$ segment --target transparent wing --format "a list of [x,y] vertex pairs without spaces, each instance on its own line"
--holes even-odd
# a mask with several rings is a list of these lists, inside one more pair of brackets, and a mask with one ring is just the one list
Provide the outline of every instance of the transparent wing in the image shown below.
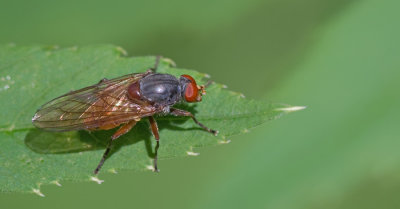
[[131,74],[110,80],[104,80],[95,85],[71,92],[54,99],[42,106],[36,113],[32,120],[33,124],[37,127],[47,130],[56,131],[65,131],[85,129],[90,129],[103,128],[105,129],[114,127],[132,120],[138,120],[143,117],[155,114],[157,110],[151,105],[142,101],[134,101],[128,98],[127,92],[129,85],[137,81],[146,75],[144,72],[140,74]]

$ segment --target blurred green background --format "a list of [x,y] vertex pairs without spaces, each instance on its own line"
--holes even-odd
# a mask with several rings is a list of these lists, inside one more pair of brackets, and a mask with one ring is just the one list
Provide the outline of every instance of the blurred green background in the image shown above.
[[228,85],[230,89],[242,92],[249,98],[264,99],[296,105],[307,105],[307,109],[253,129],[248,134],[232,137],[230,144],[199,149],[200,156],[160,161],[161,173],[156,174],[149,172],[138,173],[125,171],[118,174],[106,174],[99,176],[106,181],[102,184],[61,182],[64,186],[43,186],[42,191],[46,197],[24,194],[0,194],[0,208],[199,208],[400,208],[400,132],[399,127],[400,107],[400,26],[400,2],[395,0],[376,1],[372,0],[308,0],[186,1],[182,0],[124,1],[34,1],[0,1],[0,43],[33,44],[53,44],[65,46],[111,43],[125,48],[130,56],[161,54],[176,61],[179,67],[189,68],[210,74],[213,80]]

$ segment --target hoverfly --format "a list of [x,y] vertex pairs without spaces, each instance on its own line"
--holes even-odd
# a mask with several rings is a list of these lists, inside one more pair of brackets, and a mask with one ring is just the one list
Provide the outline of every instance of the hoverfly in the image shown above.
[[189,75],[182,75],[178,80],[175,76],[168,74],[163,74],[154,72],[157,68],[160,57],[157,57],[155,66],[144,73],[135,73],[108,80],[109,79],[103,79],[97,84],[74,91],[68,93],[56,98],[41,106],[32,119],[33,125],[46,131],[101,130],[106,130],[118,127],[117,131],[113,134],[99,163],[93,173],[97,174],[101,168],[111,149],[112,142],[133,128],[137,122],[144,118],[148,118],[150,124],[150,128],[156,140],[154,163],[154,171],[158,171],[157,166],[157,151],[159,147],[159,134],[157,124],[153,116],[156,115],[167,115],[191,117],[195,123],[208,132],[217,135],[218,131],[210,129],[198,121],[192,113],[187,111],[175,108],[172,106],[180,102],[200,102],[205,92],[205,85],[199,86],[193,78]]

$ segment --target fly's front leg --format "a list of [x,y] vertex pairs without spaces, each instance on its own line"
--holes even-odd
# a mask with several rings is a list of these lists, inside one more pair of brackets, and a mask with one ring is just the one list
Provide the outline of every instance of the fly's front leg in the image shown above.
[[94,174],[97,174],[101,168],[105,161],[111,149],[111,146],[113,141],[121,136],[126,133],[133,128],[138,121],[134,120],[133,120],[129,122],[120,127],[113,135],[110,140],[104,153],[97,167],[94,171]]
[[171,108],[169,113],[175,116],[180,116],[191,117],[195,123],[199,125],[202,128],[208,132],[213,134],[213,135],[217,136],[218,132],[217,130],[213,130],[207,127],[198,121],[192,113],[187,111],[174,108]]
[[155,120],[152,116],[149,116],[150,127],[154,136],[156,140],[155,152],[154,163],[154,171],[157,172],[159,171],[157,165],[158,156],[159,140],[159,134],[157,122]]

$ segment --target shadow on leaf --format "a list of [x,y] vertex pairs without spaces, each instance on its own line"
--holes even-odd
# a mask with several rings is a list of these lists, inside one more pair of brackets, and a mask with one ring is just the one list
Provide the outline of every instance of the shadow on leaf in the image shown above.
[[[80,131],[62,132],[50,132],[39,129],[33,129],[29,131],[25,138],[25,143],[32,151],[43,154],[58,154],[71,153],[94,150],[104,150],[112,135],[118,128],[108,130],[102,130],[90,132],[84,130]],[[150,157],[154,155],[152,151],[151,144],[152,135],[149,130],[147,122],[139,122],[133,129],[113,142],[112,150],[109,156],[120,149],[123,146],[135,144],[143,140],[145,141],[145,147],[147,152]]]
[[[50,132],[39,129],[31,129],[25,137],[25,143],[33,152],[44,154],[57,154],[72,153],[95,150],[105,150],[106,147],[111,137],[116,131],[119,128],[115,128],[110,130],[102,130],[89,132],[84,130],[79,131],[61,132]],[[152,149],[152,143],[153,137],[150,131],[148,122],[143,121],[139,122],[130,131],[113,142],[112,148],[108,158],[116,152],[123,146],[135,144],[143,140],[148,156],[154,158],[154,153]],[[179,125],[191,118],[185,117],[161,116],[156,118],[157,123],[158,122],[160,130],[166,129],[182,131],[187,130],[201,130],[201,128],[194,127],[192,128],[180,128]],[[195,105],[180,104],[176,107],[188,110],[195,114]]]

